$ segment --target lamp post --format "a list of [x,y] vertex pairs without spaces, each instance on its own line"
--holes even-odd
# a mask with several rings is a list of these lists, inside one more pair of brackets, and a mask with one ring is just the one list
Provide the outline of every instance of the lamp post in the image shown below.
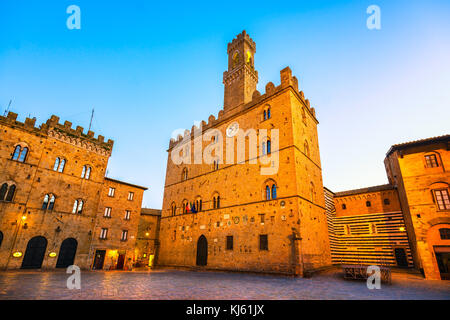
[[22,223],[26,223],[25,222],[27,218],[26,214],[24,213],[19,220],[20,221],[16,221],[16,225],[17,225],[14,235],[13,240],[11,247],[10,252],[8,256],[7,262],[4,270],[6,271],[8,267],[9,263],[15,247],[18,236]]

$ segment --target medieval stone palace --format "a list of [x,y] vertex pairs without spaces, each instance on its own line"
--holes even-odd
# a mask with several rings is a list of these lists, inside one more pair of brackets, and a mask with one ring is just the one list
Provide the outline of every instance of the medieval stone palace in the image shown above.
[[[228,44],[228,70],[224,72],[223,81],[225,86],[224,105],[217,118],[211,115],[207,123],[203,121],[200,128],[194,127],[177,141],[170,141],[160,232],[161,244],[158,263],[165,266],[206,266],[211,269],[271,272],[302,275],[308,272],[331,264],[331,260],[325,206],[315,110],[299,89],[297,79],[288,67],[281,71],[281,84],[277,86],[270,82],[266,85],[264,94],[257,92],[258,72],[254,69],[255,44],[245,31]],[[215,149],[212,162],[196,161],[198,149],[207,153],[212,144],[219,144],[226,137],[226,147]],[[194,150],[193,154],[183,157],[186,161],[176,164],[174,160],[181,146],[190,144],[185,150]],[[246,152],[239,147],[239,136],[243,142]]]

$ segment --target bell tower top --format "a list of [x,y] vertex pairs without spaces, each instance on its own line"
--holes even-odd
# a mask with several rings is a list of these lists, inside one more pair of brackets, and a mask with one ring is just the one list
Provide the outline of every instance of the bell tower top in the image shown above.
[[252,100],[253,91],[255,91],[258,80],[258,74],[254,67],[254,55],[256,51],[256,47],[255,43],[245,31],[240,34],[228,44],[227,52],[228,54],[228,70],[224,72],[223,78],[223,82],[225,86],[224,103],[224,112],[227,112],[242,104],[244,104]]

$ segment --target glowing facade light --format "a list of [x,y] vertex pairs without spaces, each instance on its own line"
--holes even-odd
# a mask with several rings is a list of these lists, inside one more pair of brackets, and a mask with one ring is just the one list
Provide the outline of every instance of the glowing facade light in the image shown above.
[[26,217],[28,216],[24,215],[20,218],[24,221],[28,218]]
[[401,231],[405,231],[405,227],[400,227],[399,230]]
[[17,258],[21,257],[22,256],[22,252],[16,252],[12,254],[14,255],[13,256]]
[[49,252],[49,257],[53,257],[52,258],[57,256],[57,253],[53,252],[51,252],[50,254]]

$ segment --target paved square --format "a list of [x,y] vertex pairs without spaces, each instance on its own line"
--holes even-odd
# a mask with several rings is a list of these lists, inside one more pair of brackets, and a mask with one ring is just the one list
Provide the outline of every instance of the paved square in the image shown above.
[[235,300],[246,299],[341,299],[450,299],[450,281],[434,281],[424,280],[416,275],[408,274],[393,274],[393,280],[392,285],[382,285],[381,290],[368,290],[364,281],[343,280],[341,275],[335,271],[317,275],[309,279],[278,276],[214,272],[201,272],[170,270],[158,270],[146,272],[104,272],[84,271],[81,275],[81,290],[69,290],[66,286],[67,279],[70,275],[63,272],[29,271],[16,271],[0,272],[0,299],[129,299],[231,299]]

